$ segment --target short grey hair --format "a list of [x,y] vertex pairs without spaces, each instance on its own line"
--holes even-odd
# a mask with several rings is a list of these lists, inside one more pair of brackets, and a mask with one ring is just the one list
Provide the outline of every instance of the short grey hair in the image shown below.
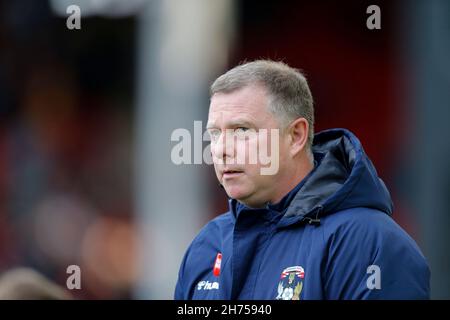
[[211,86],[210,91],[210,97],[217,93],[228,93],[255,84],[260,84],[268,91],[269,97],[269,110],[279,119],[281,128],[284,129],[294,120],[301,117],[306,119],[309,125],[309,129],[307,143],[307,149],[311,149],[314,133],[314,115],[313,98],[306,79],[304,75],[300,70],[293,68],[282,62],[278,62],[270,60],[257,60],[238,65],[217,78]]

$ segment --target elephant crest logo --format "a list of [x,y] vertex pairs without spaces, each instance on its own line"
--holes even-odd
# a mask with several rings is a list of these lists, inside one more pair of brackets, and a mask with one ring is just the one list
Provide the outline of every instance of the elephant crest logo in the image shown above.
[[302,291],[303,285],[304,275],[305,277],[304,269],[300,266],[293,266],[291,267],[285,268],[281,274],[280,281],[278,285],[278,294],[276,298],[278,300],[300,300],[300,296]]

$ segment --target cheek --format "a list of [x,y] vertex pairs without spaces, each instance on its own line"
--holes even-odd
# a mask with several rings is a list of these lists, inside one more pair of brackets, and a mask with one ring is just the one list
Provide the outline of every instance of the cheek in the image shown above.
[[244,153],[244,151],[247,155],[250,145],[251,145],[249,141],[247,140],[235,140],[235,144],[236,152],[239,153]]
[[256,165],[258,165],[260,160],[259,155],[259,143],[257,139],[252,139],[244,141],[240,141],[237,146],[237,152],[240,153],[241,158],[245,158],[245,163],[246,167],[251,168]]
[[280,156],[280,164],[281,162],[285,163],[291,159],[292,157],[292,153],[291,155],[292,149],[292,148],[289,142],[285,140],[280,143],[280,152],[279,150]]

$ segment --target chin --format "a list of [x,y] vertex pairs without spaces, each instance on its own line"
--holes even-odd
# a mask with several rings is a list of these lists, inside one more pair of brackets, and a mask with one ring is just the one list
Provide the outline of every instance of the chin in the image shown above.
[[240,201],[245,199],[249,196],[249,192],[245,190],[242,190],[242,188],[230,187],[227,188],[225,185],[224,187],[229,197]]

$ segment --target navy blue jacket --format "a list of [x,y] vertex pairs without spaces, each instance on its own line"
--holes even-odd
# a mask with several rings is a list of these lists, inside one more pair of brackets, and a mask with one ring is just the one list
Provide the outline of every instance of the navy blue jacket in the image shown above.
[[[415,242],[391,217],[393,206],[388,190],[365,153],[358,139],[346,129],[331,129],[315,135],[313,147],[315,167],[307,177],[279,203],[262,209],[250,209],[235,200],[229,200],[229,211],[209,222],[192,242],[183,259],[175,292],[175,299],[282,299],[286,300],[321,299],[428,299],[430,273],[425,259]],[[216,258],[220,252],[221,260]]]

